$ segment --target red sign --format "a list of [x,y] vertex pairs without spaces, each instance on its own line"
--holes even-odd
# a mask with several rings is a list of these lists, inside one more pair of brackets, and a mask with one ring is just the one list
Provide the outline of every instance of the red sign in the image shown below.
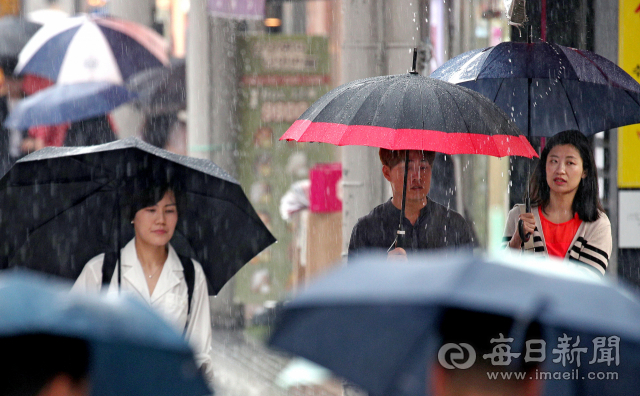
[[329,163],[327,164],[318,164],[311,169],[309,173],[310,183],[309,199],[310,203],[310,210],[313,212],[334,212],[342,210],[342,202],[338,194],[339,186],[342,176],[341,163]]

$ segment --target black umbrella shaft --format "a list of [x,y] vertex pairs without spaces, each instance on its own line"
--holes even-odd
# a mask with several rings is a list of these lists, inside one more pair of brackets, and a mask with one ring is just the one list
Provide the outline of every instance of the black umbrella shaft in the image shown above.
[[409,150],[405,150],[405,155],[404,174],[403,187],[401,211],[399,222],[399,227],[397,233],[397,240],[396,247],[405,248],[405,233],[403,223],[405,217],[406,199],[407,182],[409,167]]
[[414,47],[413,52],[412,69],[410,73],[413,74],[418,74],[417,69],[416,71],[417,63],[417,49],[418,48]]
[[[527,86],[528,90],[528,118],[527,133],[529,142],[531,143],[531,129],[532,125],[531,121],[532,115],[531,113],[532,109],[532,88],[531,90],[532,79],[528,77],[528,82]],[[530,168],[531,162],[533,158],[527,162],[527,187],[525,203],[526,205],[526,212],[529,213],[531,212],[530,196]]]

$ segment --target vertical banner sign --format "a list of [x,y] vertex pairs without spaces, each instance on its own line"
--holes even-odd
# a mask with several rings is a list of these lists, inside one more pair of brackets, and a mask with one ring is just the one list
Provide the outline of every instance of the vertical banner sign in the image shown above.
[[[278,140],[293,122],[314,102],[330,89],[330,64],[327,38],[306,36],[262,35],[241,38],[238,43],[240,75],[240,96],[239,111],[241,124],[239,150],[239,179],[256,210],[278,241],[245,266],[236,276],[236,300],[244,303],[250,316],[252,307],[257,308],[268,300],[278,300],[287,289],[296,247],[293,238],[293,224],[283,220],[280,210],[280,200],[294,182],[309,179],[309,169],[317,163],[335,161],[335,147],[328,144],[287,142]],[[303,201],[306,195],[300,194]]]
[[[619,66],[640,82],[640,0],[620,0],[619,7]],[[639,159],[640,149],[640,124],[618,128],[618,188],[640,188],[640,163]]]

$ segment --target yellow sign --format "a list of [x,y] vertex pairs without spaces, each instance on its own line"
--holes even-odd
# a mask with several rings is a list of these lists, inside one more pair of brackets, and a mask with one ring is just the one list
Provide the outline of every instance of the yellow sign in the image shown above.
[[20,0],[0,0],[0,14],[1,16],[10,15],[18,15],[20,11]]
[[[619,66],[640,82],[640,0],[619,0]],[[640,124],[618,128],[618,187],[623,188],[640,188]]]

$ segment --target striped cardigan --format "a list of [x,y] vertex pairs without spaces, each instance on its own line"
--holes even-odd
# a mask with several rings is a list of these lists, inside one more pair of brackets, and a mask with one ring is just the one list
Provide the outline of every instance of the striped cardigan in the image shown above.
[[[575,235],[565,258],[583,264],[603,276],[607,268],[612,248],[611,223],[605,213],[600,212],[600,216],[595,222],[582,222]],[[533,254],[548,257],[545,241],[537,206],[533,206],[531,211],[534,215],[536,226],[533,235]],[[509,213],[505,228],[503,240],[503,248],[507,246],[517,228],[518,218],[521,212],[520,205],[516,205]]]

